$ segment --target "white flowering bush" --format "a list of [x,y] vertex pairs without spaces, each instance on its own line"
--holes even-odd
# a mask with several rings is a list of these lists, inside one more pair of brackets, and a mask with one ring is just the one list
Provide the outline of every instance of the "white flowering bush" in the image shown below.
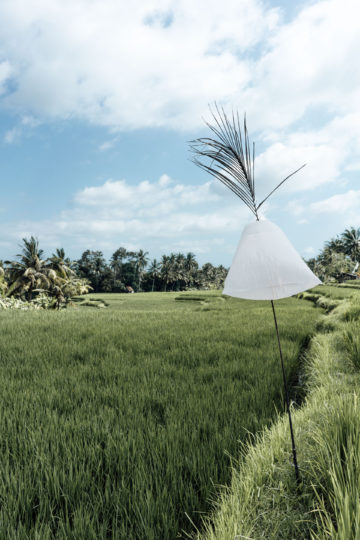
[[25,301],[18,298],[12,297],[0,297],[0,310],[5,309],[32,310],[37,310],[49,308],[52,301],[50,298],[45,295],[40,295],[32,301]]

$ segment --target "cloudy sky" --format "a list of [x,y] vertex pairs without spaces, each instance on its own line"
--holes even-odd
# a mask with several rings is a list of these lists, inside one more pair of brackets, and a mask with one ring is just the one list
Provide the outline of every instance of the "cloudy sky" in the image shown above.
[[284,177],[306,162],[306,167],[277,192],[263,210],[263,216],[280,225],[302,256],[309,257],[317,253],[325,241],[349,226],[360,227],[360,69],[359,2],[355,0],[294,1],[278,0],[224,0],[220,2],[180,0],[1,0],[0,5],[0,166],[1,191],[0,208],[0,259],[12,258],[18,251],[21,238],[35,235],[48,256],[58,247],[64,247],[68,255],[77,259],[85,249],[100,249],[108,256],[119,247],[147,250],[152,258],[164,253],[193,251],[201,262],[230,265],[243,226],[254,218],[235,196],[189,161],[188,140],[209,134],[203,120],[210,120],[208,104],[219,103],[228,111],[246,112],[250,138],[256,142],[257,156],[255,167],[259,201]]

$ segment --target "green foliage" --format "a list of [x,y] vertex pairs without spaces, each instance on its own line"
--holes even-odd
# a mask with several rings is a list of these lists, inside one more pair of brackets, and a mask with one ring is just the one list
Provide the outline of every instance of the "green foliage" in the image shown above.
[[314,273],[324,282],[332,282],[343,279],[343,274],[352,273],[358,270],[360,254],[360,229],[351,228],[345,230],[341,235],[326,242],[323,248],[317,257],[309,259],[307,263]]
[[45,295],[40,295],[32,301],[25,301],[18,298],[13,297],[7,298],[0,298],[0,310],[6,310],[13,309],[25,311],[31,310],[46,309],[51,307],[52,299]]
[[[51,308],[59,308],[64,306],[71,300],[72,296],[89,292],[91,288],[88,280],[78,277],[72,267],[71,261],[65,257],[64,249],[57,249],[50,259],[43,259],[43,252],[39,247],[38,240],[32,237],[28,239],[24,238],[22,253],[17,256],[18,261],[6,261],[5,271],[0,265],[0,292],[6,292],[6,297],[15,297],[26,302],[32,302],[36,307]],[[18,304],[9,302],[5,306],[16,308]]]
[[36,238],[32,237],[29,239],[23,238],[23,248],[16,261],[6,261],[4,269],[0,260],[0,294],[14,295],[29,301],[41,291],[56,299],[56,307],[66,305],[74,294],[85,294],[84,286],[80,290],[78,285],[87,286],[87,291],[92,290],[96,292],[128,292],[127,287],[131,287],[136,291],[183,291],[189,289],[218,289],[222,287],[228,270],[221,265],[216,267],[207,262],[200,268],[193,253],[163,255],[161,262],[153,261],[147,271],[148,253],[143,251],[128,251],[122,247],[118,248],[111,257],[108,265],[102,252],[89,250],[84,251],[79,260],[73,262],[65,256],[64,248],[58,249],[46,260]]
[[96,251],[86,250],[77,262],[77,272],[79,276],[88,280],[93,290],[97,292],[101,290],[106,291],[111,291],[112,285],[112,275],[110,269],[107,265],[104,257],[102,251]]
[[327,423],[327,430],[319,430],[313,435],[320,448],[320,459],[317,464],[317,475],[325,475],[325,480],[315,489],[319,499],[318,519],[318,532],[314,532],[312,539],[323,540],[331,539],[336,540],[355,540],[360,537],[360,501],[359,497],[360,489],[360,411],[359,400],[356,395],[345,395],[335,401],[341,405],[336,408],[331,407],[331,421]]
[[347,355],[349,359],[355,368],[355,369],[360,370],[360,336],[359,334],[360,326],[359,322],[353,322],[347,325],[344,331],[343,336],[344,344]]
[[[223,304],[223,311],[198,311],[199,302],[175,301],[176,293],[155,293],[128,295],[110,294],[91,294],[92,302],[102,300],[110,306],[105,310],[74,306],[66,311],[0,312],[0,391],[2,398],[0,429],[2,436],[0,498],[1,531],[4,538],[78,539],[119,538],[174,539],[181,530],[191,532],[193,526],[187,516],[198,526],[220,487],[229,482],[233,462],[229,456],[237,454],[250,435],[266,427],[282,408],[282,379],[270,303],[219,299],[219,294],[209,292],[201,294],[210,305]],[[292,378],[297,369],[299,352],[319,313],[310,303],[289,299],[276,303],[288,378]]]
[[[360,293],[350,300],[346,289],[334,288],[333,292],[336,297],[344,291],[344,300],[326,316],[332,328],[326,327],[326,333],[314,336],[306,356],[303,377],[306,381],[307,395],[304,405],[299,409],[292,411],[302,484],[297,488],[292,468],[287,417],[282,417],[259,437],[255,445],[251,444],[245,447],[241,459],[234,465],[231,486],[223,491],[212,516],[208,521],[204,534],[197,536],[209,540],[231,540],[238,538],[285,540],[293,539],[327,540],[357,540],[360,536],[360,405],[359,401],[360,375],[354,368],[354,358],[357,369],[359,354],[359,322],[347,322],[346,315],[360,300]],[[331,296],[330,288],[326,288],[327,295]],[[315,291],[321,291],[324,287],[318,287]]]

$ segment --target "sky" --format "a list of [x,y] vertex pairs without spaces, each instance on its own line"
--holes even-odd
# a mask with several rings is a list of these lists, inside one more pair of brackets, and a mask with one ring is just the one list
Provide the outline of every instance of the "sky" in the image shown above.
[[360,227],[360,69],[359,1],[355,0],[294,1],[280,0],[224,0],[220,2],[180,0],[1,0],[0,11],[0,259],[13,259],[20,250],[21,238],[35,236],[48,257],[60,246],[74,260],[86,249],[101,250],[107,259],[120,245],[130,250],[145,249],[151,259],[173,252],[194,252],[201,264],[208,262],[229,266],[244,226],[255,218],[233,193],[192,163],[188,141],[209,135],[205,122],[211,119],[210,107],[216,102],[228,113],[246,114],[249,136],[256,145],[255,175],[259,202],[289,173],[306,163],[306,167],[288,181],[265,203],[261,214],[281,227],[303,258],[315,257],[325,242],[351,226]]

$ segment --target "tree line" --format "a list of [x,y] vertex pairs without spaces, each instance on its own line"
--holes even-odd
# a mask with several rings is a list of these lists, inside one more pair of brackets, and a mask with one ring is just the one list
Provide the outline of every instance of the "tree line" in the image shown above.
[[[221,265],[215,266],[208,262],[200,267],[193,253],[174,253],[149,261],[148,252],[142,251],[130,251],[123,247],[118,248],[107,262],[102,251],[85,250],[78,260],[69,260],[62,248],[56,250],[50,257],[46,258],[36,238],[22,239],[21,252],[14,261],[0,261],[0,296],[16,297],[29,301],[40,294],[48,296],[55,308],[65,304],[73,297],[90,291],[99,292],[158,291],[181,291],[193,288],[199,289],[222,288],[228,269]],[[339,235],[327,241],[318,256],[306,261],[314,273],[323,281],[338,279],[344,274],[357,272],[360,258],[360,228],[350,227]]]
[[322,281],[336,280],[340,279],[342,275],[349,273],[355,273],[358,271],[360,255],[360,228],[349,227],[349,229],[345,229],[341,234],[327,241],[317,257],[308,259],[306,262],[311,269]]
[[162,256],[160,260],[149,260],[148,253],[142,250],[130,251],[122,247],[118,248],[107,262],[101,251],[85,250],[78,260],[69,260],[62,248],[56,250],[51,257],[45,258],[37,238],[31,237],[22,239],[21,252],[14,261],[0,261],[0,296],[15,296],[31,301],[37,294],[45,294],[54,299],[54,306],[66,303],[71,297],[91,291],[100,292],[158,291],[180,291],[192,288],[222,288],[228,270],[223,265],[215,266],[210,263],[199,265],[194,254],[190,252],[186,254],[176,253]]

